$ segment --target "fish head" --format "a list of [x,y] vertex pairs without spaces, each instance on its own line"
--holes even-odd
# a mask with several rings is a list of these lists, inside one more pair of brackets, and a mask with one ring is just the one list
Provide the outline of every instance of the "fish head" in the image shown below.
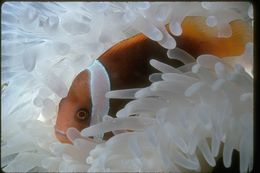
[[60,142],[67,143],[71,143],[66,133],[68,128],[74,127],[75,128],[80,131],[85,128],[89,126],[91,119],[91,108],[92,108],[90,91],[89,82],[89,76],[90,78],[89,72],[86,70],[77,75],[77,76],[74,80],[70,88],[68,95],[60,101],[58,111],[55,127],[55,134],[57,138]]

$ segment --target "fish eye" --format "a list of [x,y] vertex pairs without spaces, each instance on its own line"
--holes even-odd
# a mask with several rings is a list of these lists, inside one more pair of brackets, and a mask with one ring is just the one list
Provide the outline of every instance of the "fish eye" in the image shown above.
[[87,110],[85,109],[81,109],[77,111],[76,115],[77,119],[82,121],[88,119],[89,114]]

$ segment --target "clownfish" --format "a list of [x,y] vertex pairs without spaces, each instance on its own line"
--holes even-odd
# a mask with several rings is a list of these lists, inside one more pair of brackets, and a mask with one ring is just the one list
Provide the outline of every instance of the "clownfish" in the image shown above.
[[[151,58],[155,59],[174,67],[178,67],[183,64],[179,61],[167,58],[167,49],[163,48],[159,43],[150,39],[143,34],[140,33],[132,37],[117,43],[100,56],[92,65],[85,70],[79,73],[73,81],[67,96],[60,101],[55,128],[55,135],[60,142],[71,143],[65,134],[68,128],[73,127],[80,131],[85,128],[102,120],[101,117],[92,115],[115,115],[118,110],[122,108],[130,100],[119,100],[109,99],[105,97],[106,92],[112,90],[116,90],[134,88],[142,88],[151,84],[148,78],[150,74],[158,72],[157,70],[150,66],[149,62]],[[221,57],[236,56],[240,55],[244,52],[246,43],[252,41],[252,36],[247,24],[240,20],[229,22],[233,33],[229,38],[221,38],[217,37],[217,28],[206,26],[205,17],[196,16],[194,17],[186,17],[182,23],[182,33],[179,37],[174,36],[169,32],[175,39],[178,47],[184,50],[193,56],[197,57],[202,54],[211,54]],[[111,134],[104,137],[109,138]],[[168,25],[166,25],[167,30],[169,31]]]

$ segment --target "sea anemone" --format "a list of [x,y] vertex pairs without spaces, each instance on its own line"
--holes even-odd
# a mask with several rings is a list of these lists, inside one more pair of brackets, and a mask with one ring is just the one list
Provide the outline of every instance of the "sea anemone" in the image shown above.
[[[120,91],[113,91],[106,94],[111,98],[123,98],[127,95],[136,99],[130,102],[121,110],[117,114],[115,118],[85,129],[80,133],[84,136],[90,136],[97,135],[102,130],[103,132],[129,129],[135,132],[125,132],[117,135],[103,144],[99,144],[95,149],[90,152],[90,156],[87,159],[91,165],[90,171],[119,171],[125,168],[130,171],[166,171],[180,172],[184,168],[188,170],[201,171],[200,163],[197,155],[201,152],[208,164],[213,167],[216,165],[215,158],[219,155],[221,143],[223,146],[223,160],[226,167],[231,165],[232,150],[237,149],[240,153],[240,169],[242,173],[252,169],[253,161],[253,120],[252,103],[253,96],[252,79],[239,64],[232,68],[216,57],[211,55],[203,55],[197,58],[197,62],[189,69],[180,67],[170,72],[163,72],[168,70],[152,59],[151,64],[162,72],[153,82],[151,86],[141,89],[134,93],[128,90]],[[130,115],[138,115],[133,117]]]
[[[221,58],[215,55],[205,54],[194,57],[187,52],[179,48],[174,37],[182,34],[182,22],[186,16],[202,16],[207,17],[205,21],[208,26],[217,28],[217,38],[228,38],[233,34],[229,23],[237,19],[244,21],[250,28],[253,24],[253,5],[246,2],[65,2],[7,2],[2,5],[2,67],[1,96],[2,100],[1,125],[2,129],[1,142],[1,168],[7,172],[86,172],[145,171],[168,172],[207,171],[216,166],[216,160],[223,156],[224,167],[230,167],[233,149],[238,151],[240,160],[240,173],[253,170],[253,43],[248,41],[242,54],[236,56]],[[67,132],[73,143],[69,144],[60,143],[54,136],[54,127],[59,101],[68,94],[68,89],[76,75],[87,67],[113,44],[141,32],[168,50],[168,57],[183,62],[183,66],[175,68],[154,59],[149,64],[161,72],[149,75],[151,85],[144,88],[131,88],[124,90],[111,91],[106,94],[107,98],[128,99],[133,99],[122,109],[118,111],[115,118],[105,114],[103,121],[84,129],[80,132],[71,127]],[[111,131],[115,134],[107,142],[99,138],[103,133]],[[87,138],[94,135],[94,139]]]

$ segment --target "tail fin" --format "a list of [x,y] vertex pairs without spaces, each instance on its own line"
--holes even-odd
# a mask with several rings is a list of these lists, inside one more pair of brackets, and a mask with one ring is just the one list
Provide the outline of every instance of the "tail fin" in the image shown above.
[[194,56],[198,56],[202,54],[212,54],[220,57],[235,56],[241,55],[244,52],[246,43],[253,41],[252,34],[252,27],[243,21],[237,20],[230,22],[230,26],[232,31],[232,35],[227,38],[222,37],[218,37],[218,30],[217,26],[213,27],[208,27],[205,21],[207,17],[197,16],[187,17],[183,20],[182,25],[183,32],[181,36],[176,37],[177,42],[177,46],[185,50]]

